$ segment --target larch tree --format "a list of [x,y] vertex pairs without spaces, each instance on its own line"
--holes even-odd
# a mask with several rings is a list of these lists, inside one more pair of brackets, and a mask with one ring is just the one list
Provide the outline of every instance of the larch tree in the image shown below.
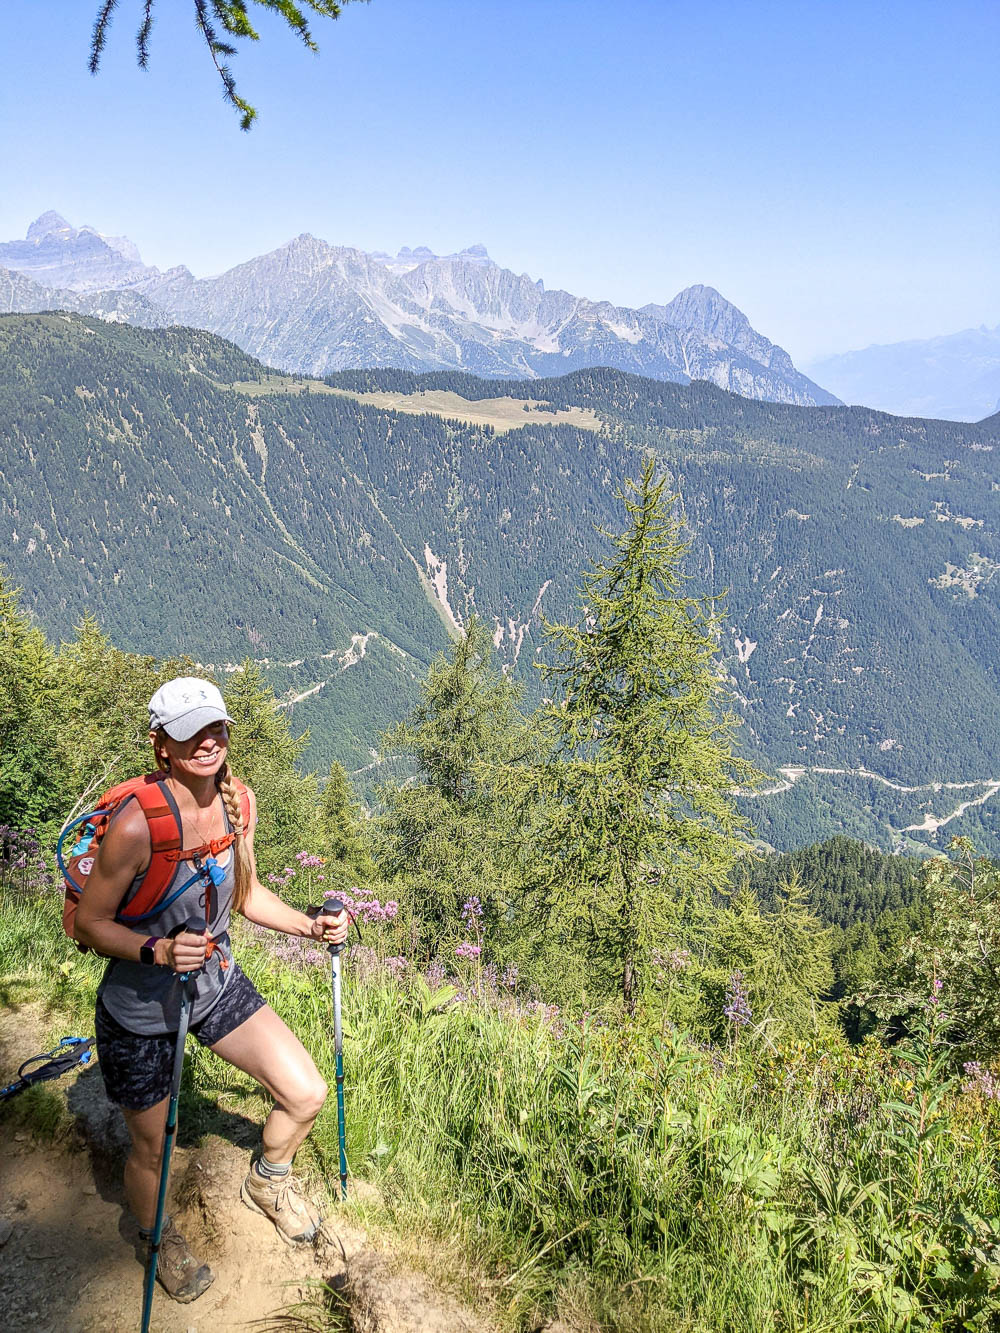
[[327,873],[341,887],[347,887],[353,878],[370,879],[373,870],[363,834],[365,814],[356,797],[344,766],[334,760],[320,796],[318,817],[321,846],[328,865]]
[[408,899],[423,935],[423,945],[429,957],[450,932],[460,927],[460,910],[464,899],[477,898],[485,911],[484,928],[505,911],[502,895],[506,872],[514,856],[510,809],[507,804],[502,775],[523,756],[530,742],[519,704],[522,689],[494,666],[491,636],[483,622],[473,615],[460,639],[433,662],[421,687],[421,701],[408,719],[385,734],[385,749],[412,757],[418,771],[404,785],[382,788],[383,814],[377,819],[378,861],[386,879],[397,884],[400,897]]
[[537,775],[538,792],[548,813],[539,848],[544,871],[537,889],[552,926],[584,945],[618,984],[626,1013],[634,1014],[657,954],[676,945],[681,918],[705,907],[714,888],[724,883],[749,828],[734,806],[733,789],[758,778],[752,766],[732,752],[738,719],[724,707],[724,683],[716,661],[720,620],[714,599],[685,596],[683,562],[689,548],[676,502],[649,458],[639,479],[619,494],[629,522],[621,534],[604,533],[612,552],[583,576],[581,620],[576,624],[550,624],[544,628],[557,660],[541,667],[554,695],[542,712],[550,750]]

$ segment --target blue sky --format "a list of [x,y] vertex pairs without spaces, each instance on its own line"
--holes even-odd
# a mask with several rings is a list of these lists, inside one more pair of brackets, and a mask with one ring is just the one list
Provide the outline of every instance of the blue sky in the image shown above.
[[799,362],[832,351],[1000,322],[1000,7],[995,1],[703,0],[697,5],[670,0],[504,0],[380,0],[348,6],[338,23],[315,22],[320,56],[309,55],[274,19],[261,20],[265,40],[233,61],[241,90],[261,111],[256,129],[241,135],[192,23],[190,0],[158,0],[149,74],[134,66],[139,0],[120,0],[100,76],[91,79],[85,63],[96,0],[6,0],[0,9],[0,239],[16,237],[45,208],[135,240],[147,261],[163,267],[183,262],[200,275],[219,271],[307,231],[336,243],[391,251],[424,243],[442,254],[481,241],[498,262],[576,293],[632,305],[665,301],[694,281],[714,285]]

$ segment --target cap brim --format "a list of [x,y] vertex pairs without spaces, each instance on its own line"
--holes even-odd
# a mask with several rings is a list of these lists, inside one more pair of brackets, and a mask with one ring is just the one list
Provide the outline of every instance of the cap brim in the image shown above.
[[232,722],[228,714],[211,705],[193,710],[179,718],[162,727],[172,739],[181,742],[189,740],[204,727],[221,721]]

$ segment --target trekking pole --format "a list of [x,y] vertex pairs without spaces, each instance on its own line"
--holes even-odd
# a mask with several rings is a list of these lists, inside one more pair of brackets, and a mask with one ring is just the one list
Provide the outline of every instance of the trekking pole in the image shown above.
[[[346,945],[332,943],[328,946],[331,962],[331,976],[334,1022],[337,1103],[341,1200],[347,1200],[347,1165],[345,1139],[344,1079],[342,1051],[343,1041],[341,1007],[341,984],[342,976],[341,955]],[[340,915],[345,909],[341,900],[334,898],[324,903],[318,915]]]
[[21,1064],[16,1081],[0,1088],[0,1102],[7,1100],[37,1082],[54,1079],[78,1066],[85,1066],[93,1056],[94,1038],[69,1036],[62,1039],[57,1048],[30,1058]]
[[[144,1281],[141,1333],[148,1333],[161,1239],[171,1159],[177,1123],[177,1112],[184,1057],[185,1044],[190,1018],[192,971],[178,975],[181,986],[179,1025],[175,1049],[173,1069],[164,1135],[154,1227],[150,1242]],[[191,918],[182,929],[188,933],[202,935],[207,931],[207,922],[201,918]]]

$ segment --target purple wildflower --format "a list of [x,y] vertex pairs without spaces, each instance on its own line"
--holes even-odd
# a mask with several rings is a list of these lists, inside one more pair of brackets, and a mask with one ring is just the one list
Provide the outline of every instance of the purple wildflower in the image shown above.
[[347,954],[352,976],[360,981],[370,980],[379,974],[380,968],[377,951],[369,946],[360,944],[354,944],[348,949]]
[[963,1066],[967,1078],[963,1085],[963,1091],[970,1093],[975,1093],[987,1100],[1000,1101],[1000,1080],[990,1069],[983,1069],[979,1062],[975,1061],[965,1062]]
[[443,964],[436,960],[427,967],[425,974],[425,978],[428,985],[432,989],[437,989],[444,983],[446,975],[446,970]]
[[465,959],[477,959],[481,953],[481,946],[473,944],[468,941],[464,941],[456,947],[455,953],[458,958]]
[[752,1017],[752,1010],[745,987],[743,973],[737,970],[733,972],[730,976],[723,1009],[724,1016],[737,1027],[748,1025]]
[[470,896],[463,905],[461,913],[462,920],[472,923],[483,916],[483,908],[480,899],[476,896]]

